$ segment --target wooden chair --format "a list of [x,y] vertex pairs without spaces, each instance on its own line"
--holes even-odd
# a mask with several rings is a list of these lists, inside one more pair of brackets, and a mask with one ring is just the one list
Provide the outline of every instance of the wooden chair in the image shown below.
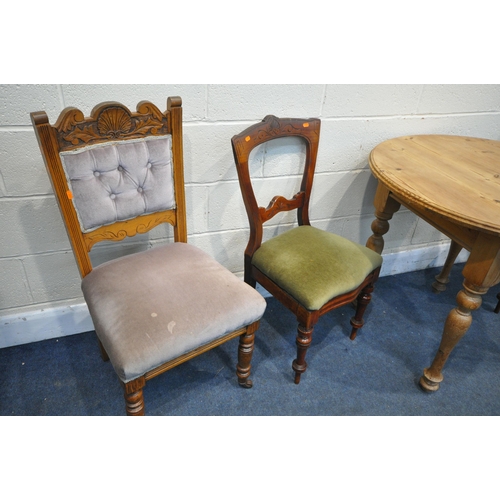
[[[45,112],[31,113],[32,122],[82,278],[82,290],[91,315],[104,359],[110,360],[124,388],[127,415],[145,414],[143,391],[146,381],[235,337],[239,337],[237,372],[239,385],[251,388],[250,372],[255,332],[266,305],[262,296],[209,256],[187,242],[183,163],[182,110],[180,97],[170,97],[165,114],[149,101],[139,102],[136,114],[120,103],[108,102],[96,105],[87,119],[77,108],[66,108],[52,127]],[[95,243],[105,240],[120,240],[149,230],[162,223],[173,225],[173,242],[109,261],[92,268],[89,252]]]
[[[301,375],[306,369],[306,352],[311,343],[313,329],[320,316],[334,309],[357,300],[356,312],[351,321],[352,329],[350,338],[354,339],[357,332],[363,325],[363,314],[370,300],[374,285],[379,275],[382,259],[380,255],[365,247],[334,234],[312,227],[309,218],[309,205],[318,148],[320,129],[320,119],[281,119],[268,114],[260,123],[251,126],[232,138],[232,147],[244,203],[249,220],[250,236],[244,255],[245,281],[253,286],[259,283],[296,315],[298,321],[297,356],[292,365],[295,375],[295,383],[299,384]],[[249,155],[254,148],[268,141],[284,137],[299,137],[305,142],[306,156],[300,191],[290,199],[280,195],[274,197],[266,208],[258,207],[249,172]],[[297,210],[298,226],[271,238],[263,243],[263,225],[281,211]]]

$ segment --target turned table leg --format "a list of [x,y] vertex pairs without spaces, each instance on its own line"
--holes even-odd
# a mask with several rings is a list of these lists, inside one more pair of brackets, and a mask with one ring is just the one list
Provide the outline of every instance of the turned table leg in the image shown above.
[[446,285],[449,281],[449,275],[453,266],[455,261],[463,247],[457,243],[455,241],[451,240],[449,251],[444,265],[440,273],[435,277],[435,281],[432,285],[433,291],[436,293],[440,293],[446,289]]
[[472,312],[480,308],[482,301],[482,297],[489,289],[500,281],[500,238],[486,233],[478,233],[473,245],[468,259],[462,272],[464,277],[463,288],[456,297],[457,306],[449,314],[445,323],[440,345],[431,366],[425,369],[420,380],[420,386],[427,391],[437,391],[443,379],[442,370],[451,352],[470,327],[472,320]]
[[376,208],[375,215],[376,219],[372,222],[371,227],[373,234],[368,239],[365,246],[382,255],[384,244],[383,236],[388,232],[390,226],[389,221],[393,215],[401,207],[400,203],[390,197],[390,192],[383,184],[379,182],[374,200],[375,210]]
[[376,219],[372,222],[371,227],[373,233],[366,242],[366,246],[381,255],[384,247],[384,242],[383,237],[388,231],[390,226],[388,221],[391,219],[393,214],[388,214],[384,212],[380,211],[375,212]]
[[425,369],[419,383],[422,388],[427,391],[437,391],[443,379],[442,370],[450,354],[456,345],[469,329],[472,321],[472,311],[477,310],[481,306],[482,300],[481,296],[488,290],[483,288],[480,292],[468,288],[467,281],[464,281],[464,289],[459,292],[457,296],[457,306],[449,314],[446,320],[440,345],[433,361],[430,367]]

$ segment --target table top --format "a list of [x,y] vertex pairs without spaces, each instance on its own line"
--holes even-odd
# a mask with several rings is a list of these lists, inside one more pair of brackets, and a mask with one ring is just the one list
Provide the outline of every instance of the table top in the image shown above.
[[472,228],[500,234],[500,141],[469,137],[445,135],[415,135],[390,139],[380,144],[372,150],[369,161],[371,170],[375,177],[385,184],[395,195],[446,217],[451,220]]

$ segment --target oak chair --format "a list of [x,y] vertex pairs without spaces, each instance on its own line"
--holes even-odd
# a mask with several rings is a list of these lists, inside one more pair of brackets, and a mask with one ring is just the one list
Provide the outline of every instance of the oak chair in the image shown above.
[[[249,241],[244,254],[245,282],[255,287],[258,282],[295,315],[298,321],[297,357],[292,364],[295,375],[294,383],[298,384],[307,366],[305,359],[307,350],[311,343],[313,330],[320,316],[334,309],[357,300],[356,312],[351,321],[352,328],[350,338],[354,339],[357,332],[363,325],[363,315],[369,301],[382,264],[381,256],[369,249],[337,235],[312,227],[309,218],[309,207],[320,134],[320,119],[282,119],[268,114],[260,123],[254,124],[232,138],[232,147],[243,199],[249,221],[250,231]],[[266,208],[258,206],[249,171],[249,157],[252,150],[263,143],[282,137],[297,137],[305,142],[306,154],[300,190],[290,199],[280,195],[274,197]],[[298,226],[288,230],[263,242],[264,224],[280,212],[297,210]]]
[[[31,113],[32,122],[82,279],[82,290],[92,318],[103,358],[110,361],[124,388],[127,415],[145,415],[143,390],[146,381],[235,337],[239,337],[236,373],[240,386],[251,387],[250,372],[255,332],[267,304],[261,295],[212,258],[187,242],[183,163],[182,120],[181,97],[169,97],[165,114],[149,101],[140,102],[135,113],[116,101],[98,104],[87,118],[76,108],[65,108],[52,127],[45,112]],[[95,243],[105,240],[119,240],[149,231],[162,222],[173,226],[173,242],[109,261],[93,268],[89,253]]]

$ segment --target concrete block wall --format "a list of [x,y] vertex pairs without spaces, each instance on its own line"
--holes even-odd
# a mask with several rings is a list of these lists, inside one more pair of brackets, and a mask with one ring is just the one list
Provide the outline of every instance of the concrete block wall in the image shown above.
[[[364,244],[371,233],[370,226],[373,219],[373,200],[376,184],[369,171],[368,156],[371,149],[384,140],[401,135],[438,133],[474,136],[500,140],[500,85],[240,85],[166,84],[162,85],[0,85],[0,347],[93,329],[80,292],[80,279],[29,118],[30,111],[46,110],[52,124],[65,106],[76,106],[88,115],[95,104],[109,100],[118,100],[133,110],[140,100],[148,99],[164,111],[168,95],[179,95],[183,98],[185,178],[190,242],[206,251],[240,277],[243,269],[243,251],[247,242],[248,224],[240,193],[230,145],[230,137],[267,115],[322,118],[321,138],[311,210],[312,224]],[[394,217],[386,237],[384,273],[390,274],[441,264],[447,251],[447,238],[403,208]],[[292,139],[262,146],[252,157],[251,169],[256,181],[257,196],[263,206],[276,194],[293,195],[300,185],[299,168],[304,155],[301,145]],[[101,243],[93,253],[93,263],[103,262],[106,254],[121,255],[168,241],[172,235],[170,228],[163,226],[150,233],[118,244]],[[295,222],[289,213],[271,221],[266,230],[267,235],[275,234]]]

